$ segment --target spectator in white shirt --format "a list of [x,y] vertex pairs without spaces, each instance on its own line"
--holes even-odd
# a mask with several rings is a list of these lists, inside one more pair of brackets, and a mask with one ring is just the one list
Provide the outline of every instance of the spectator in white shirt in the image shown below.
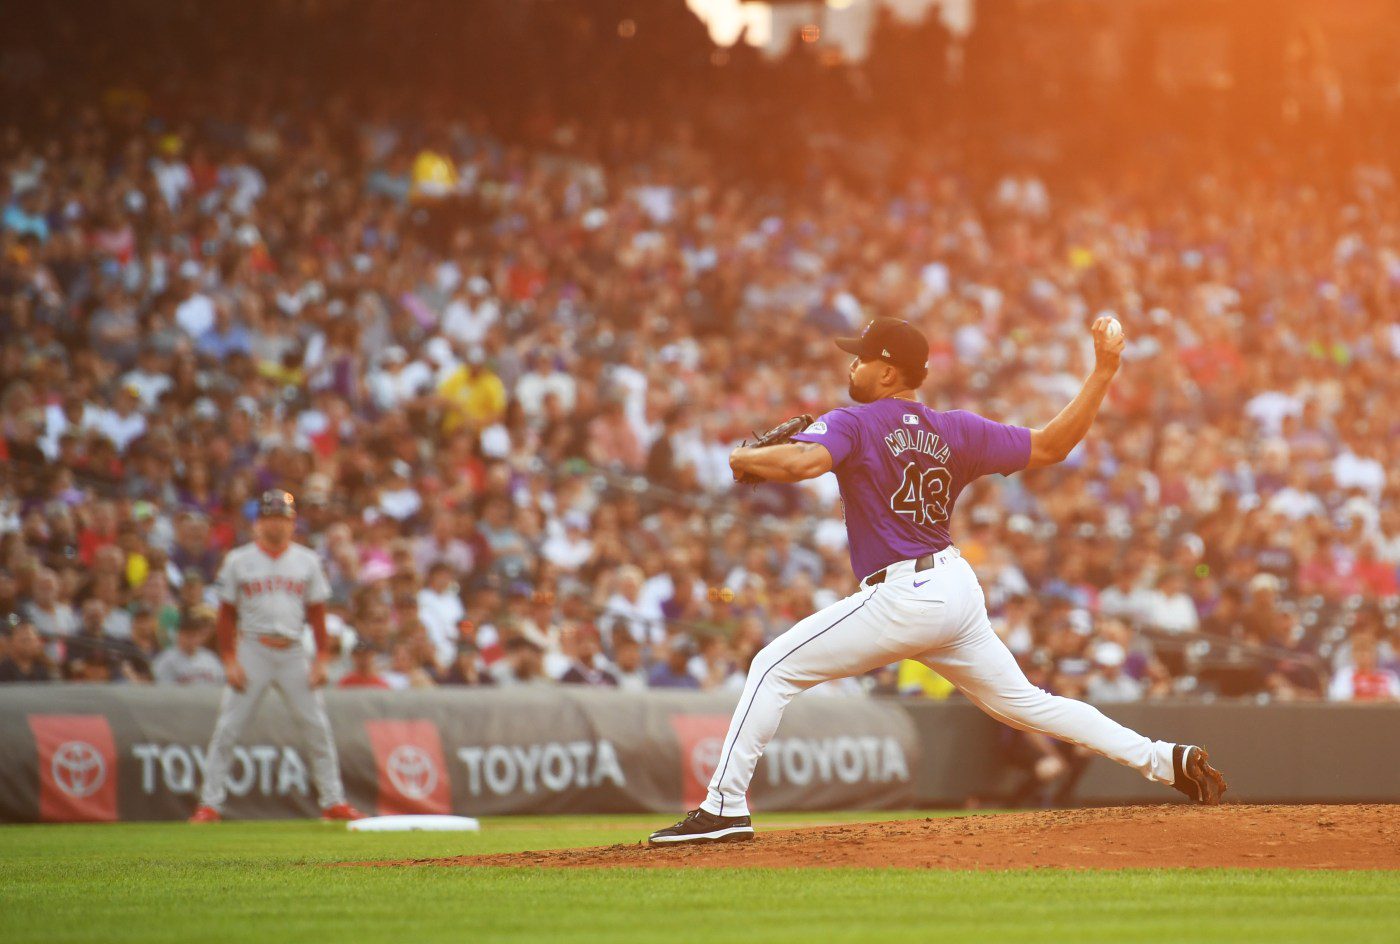
[[56,639],[77,634],[80,624],[77,614],[69,604],[60,598],[60,584],[58,576],[52,569],[38,568],[31,579],[31,598],[24,616],[47,642],[49,657],[55,661],[59,659],[61,648]]
[[185,193],[193,186],[193,177],[186,163],[179,158],[179,142],[169,139],[161,144],[166,156],[151,159],[150,167],[158,189],[170,210],[177,210]]
[[599,628],[608,638],[610,645],[615,646],[618,639],[625,634],[640,643],[659,643],[665,639],[664,622],[659,602],[642,597],[643,574],[639,567],[627,565],[618,569],[612,594],[606,600],[599,621]]
[[562,523],[556,526],[557,532],[546,540],[541,549],[542,556],[566,573],[573,573],[585,564],[593,556],[594,546],[588,535],[589,524],[587,516],[580,512],[569,512],[562,516]]
[[433,372],[428,366],[418,361],[409,362],[407,353],[402,347],[395,345],[386,349],[381,356],[379,367],[368,375],[367,381],[375,406],[383,412],[389,412],[421,395],[432,386]]
[[1321,516],[1325,514],[1325,507],[1319,497],[1311,490],[1307,470],[1299,465],[1295,465],[1289,471],[1286,486],[1275,493],[1268,501],[1268,510],[1281,515],[1293,521],[1298,521],[1311,516]]
[[58,457],[60,450],[60,441],[66,435],[76,435],[85,430],[97,428],[99,420],[105,411],[85,401],[77,394],[69,394],[61,404],[51,404],[45,408],[45,430],[40,446],[51,461]]
[[228,205],[237,214],[246,215],[253,209],[254,205],[266,190],[266,182],[261,172],[253,165],[245,160],[238,163],[225,165],[220,168],[218,179],[219,184],[226,192]]
[[216,686],[223,684],[225,676],[221,660],[203,644],[204,626],[191,618],[181,622],[177,633],[175,646],[161,652],[150,665],[154,683],[165,685]]
[[1028,170],[1023,170],[1019,174],[1009,173],[998,182],[994,198],[997,205],[1009,212],[1028,217],[1041,218],[1049,213],[1050,201],[1047,189],[1040,179]]
[[1086,694],[1089,702],[1110,703],[1136,701],[1142,696],[1142,685],[1123,671],[1127,653],[1117,642],[1105,641],[1099,643],[1093,648],[1092,653],[1095,668],[1087,680]]
[[1395,672],[1379,667],[1378,660],[1377,640],[1372,634],[1355,635],[1351,641],[1351,664],[1338,670],[1332,679],[1328,689],[1328,699],[1334,701],[1400,701],[1400,679]]
[[618,688],[623,691],[639,692],[648,690],[648,675],[643,658],[643,651],[640,643],[629,634],[623,633],[614,636],[613,649],[614,660],[613,673],[618,681]]
[[438,562],[429,568],[426,585],[417,593],[418,616],[425,628],[436,652],[438,664],[449,665],[455,657],[460,639],[460,624],[467,614],[461,600],[459,587],[453,578],[452,569],[445,563]]
[[467,347],[478,347],[484,342],[489,331],[500,320],[500,306],[490,295],[491,285],[483,276],[476,275],[467,279],[459,286],[452,299],[445,308],[440,329],[455,341]]
[[1348,444],[1347,449],[1335,457],[1332,464],[1332,473],[1335,484],[1342,489],[1361,489],[1374,501],[1378,501],[1385,486],[1386,477],[1384,465],[1374,457],[1377,451],[1373,444],[1357,441]]
[[560,408],[572,411],[576,401],[577,385],[573,377],[559,369],[550,357],[537,353],[533,353],[526,358],[527,369],[515,384],[515,395],[524,413],[532,419],[539,418],[544,412],[545,398],[550,395],[557,397]]
[[211,298],[199,290],[197,282],[198,266],[189,267],[182,267],[182,274],[186,276],[186,295],[176,308],[175,319],[178,326],[192,339],[203,337],[215,324],[215,308]]
[[144,410],[150,410],[156,407],[161,396],[172,387],[172,381],[168,372],[161,368],[159,352],[153,348],[148,347],[141,350],[136,367],[123,376],[122,385],[135,390]]
[[1184,578],[1179,572],[1169,571],[1158,580],[1156,591],[1152,594],[1150,606],[1142,616],[1147,626],[1173,633],[1184,633],[1195,632],[1199,626],[1199,617],[1194,601],[1186,591]]
[[124,385],[117,391],[113,409],[102,413],[97,419],[94,425],[97,430],[114,444],[119,453],[125,453],[129,445],[144,434],[147,428],[147,421],[144,415],[138,412],[139,402],[138,393],[134,387]]
[[394,459],[390,465],[390,475],[381,488],[378,497],[378,508],[385,515],[398,522],[406,521],[416,516],[423,507],[422,496],[409,480],[412,472],[411,467],[401,459]]
[[1271,390],[1258,393],[1245,404],[1245,413],[1258,424],[1266,436],[1277,436],[1281,434],[1285,417],[1300,417],[1303,411],[1303,402],[1299,397],[1277,390]]
[[1007,597],[1002,613],[994,623],[994,631],[1011,652],[1018,655],[1028,654],[1033,650],[1035,639],[1034,628],[1030,619],[1029,599],[1021,593]]
[[1121,569],[1114,573],[1113,582],[1100,593],[1098,600],[1099,615],[1103,617],[1121,619],[1133,625],[1141,623],[1144,617],[1144,606],[1150,599],[1138,585],[1138,575],[1135,570]]

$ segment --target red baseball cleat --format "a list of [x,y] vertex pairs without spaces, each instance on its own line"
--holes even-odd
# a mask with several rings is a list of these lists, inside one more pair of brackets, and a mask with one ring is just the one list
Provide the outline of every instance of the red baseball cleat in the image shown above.
[[323,809],[321,818],[326,821],[350,821],[362,819],[366,816],[348,803],[340,803]]
[[189,823],[198,824],[213,823],[220,822],[222,818],[221,814],[212,807],[201,805],[188,820]]

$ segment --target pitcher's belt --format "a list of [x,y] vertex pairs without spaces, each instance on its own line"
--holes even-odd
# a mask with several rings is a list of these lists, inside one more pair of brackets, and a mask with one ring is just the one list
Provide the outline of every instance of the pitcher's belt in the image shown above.
[[258,634],[251,637],[263,645],[274,650],[285,650],[297,644],[298,640],[286,637],[273,635],[264,635]]
[[891,578],[927,570],[944,565],[959,557],[960,553],[956,547],[951,546],[940,551],[911,560],[899,561],[869,575],[861,581],[861,588],[868,588],[879,584]]

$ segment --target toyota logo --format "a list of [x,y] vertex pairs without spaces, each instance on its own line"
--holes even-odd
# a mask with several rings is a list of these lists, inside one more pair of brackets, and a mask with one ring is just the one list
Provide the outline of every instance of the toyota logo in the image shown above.
[[697,741],[691,749],[691,771],[697,782],[701,784],[708,784],[718,765],[724,742],[721,738],[710,737]]
[[63,792],[76,799],[81,799],[92,795],[104,784],[106,773],[105,762],[100,752],[89,743],[81,741],[68,741],[59,746],[52,756],[51,769],[54,780]]
[[394,787],[406,798],[416,800],[427,798],[433,791],[436,785],[438,774],[436,766],[429,754],[416,745],[398,745],[388,756],[386,763],[387,774]]

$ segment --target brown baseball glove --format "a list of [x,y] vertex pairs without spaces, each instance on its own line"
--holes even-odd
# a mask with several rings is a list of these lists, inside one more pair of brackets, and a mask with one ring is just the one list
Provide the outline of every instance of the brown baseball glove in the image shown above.
[[[803,414],[784,421],[763,433],[755,433],[755,442],[744,441],[743,446],[754,448],[790,443],[793,436],[803,431],[815,421],[810,414]],[[736,477],[736,481],[743,484],[756,484],[765,480],[748,472]]]

